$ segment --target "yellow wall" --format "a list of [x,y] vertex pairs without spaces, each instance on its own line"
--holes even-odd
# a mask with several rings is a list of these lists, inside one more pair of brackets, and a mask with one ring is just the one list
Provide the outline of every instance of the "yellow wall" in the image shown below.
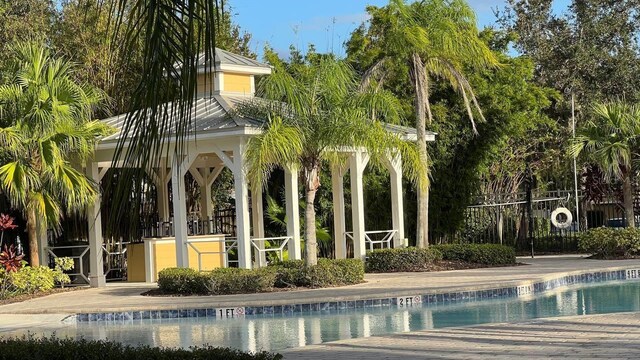
[[145,282],[145,264],[144,243],[133,243],[128,245],[127,246],[127,280],[130,282]]
[[213,89],[214,89],[213,77],[209,74],[199,74],[197,78],[197,93],[200,94],[208,93]]
[[[165,268],[176,267],[176,259],[175,242],[172,240],[158,240],[151,243],[154,255],[153,264],[157,280],[157,273]],[[142,282],[146,281],[145,276],[146,269],[145,264],[144,244],[130,244],[127,251],[128,253],[128,281],[133,282]],[[201,252],[218,252],[218,254],[202,254],[202,270],[210,270],[222,267],[223,265],[224,254],[220,254],[223,244],[222,242],[205,242],[199,243],[197,242],[192,244]],[[198,270],[198,253],[190,246],[188,246],[189,267]]]
[[251,94],[251,76],[247,74],[242,74],[228,73],[224,72],[224,92],[236,92],[246,94]]
[[[175,244],[173,241],[169,243],[156,243],[154,248],[155,258],[155,267],[157,273],[163,269],[176,266],[176,259]],[[210,270],[224,266],[223,265],[223,254],[203,254],[202,257],[203,270]],[[193,245],[201,252],[220,252],[221,250],[222,243],[218,242],[205,242],[201,243],[194,243]],[[198,253],[190,246],[188,246],[189,252],[189,268],[198,269]]]

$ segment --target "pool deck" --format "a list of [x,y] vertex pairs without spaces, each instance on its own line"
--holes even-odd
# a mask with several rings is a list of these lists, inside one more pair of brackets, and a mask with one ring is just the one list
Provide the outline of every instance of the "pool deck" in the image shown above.
[[112,283],[103,288],[88,288],[83,290],[56,294],[12,304],[0,306],[0,314],[56,314],[64,316],[77,313],[146,310],[206,308],[269,305],[327,301],[352,300],[411,295],[442,291],[483,289],[522,284],[576,273],[634,268],[640,269],[640,260],[592,260],[579,256],[542,256],[537,258],[518,258],[519,262],[527,264],[522,266],[421,273],[366,274],[366,283],[345,287],[252,294],[217,296],[161,297],[142,296],[141,293],[157,287],[153,284],[127,283]]
[[285,359],[312,360],[326,359],[339,360],[360,360],[379,359],[396,360],[419,359],[545,359],[553,358],[572,359],[640,359],[640,313],[627,313],[580,316],[544,319],[519,323],[510,323],[483,325],[422,331],[339,341],[281,351]]

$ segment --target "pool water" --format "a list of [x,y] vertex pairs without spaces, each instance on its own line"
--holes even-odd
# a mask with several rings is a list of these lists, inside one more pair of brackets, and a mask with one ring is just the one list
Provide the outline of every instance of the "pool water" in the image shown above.
[[[107,339],[133,345],[141,344],[166,347],[184,347],[207,345],[231,347],[249,351],[276,350],[338,340],[421,330],[489,323],[512,322],[548,317],[640,311],[640,282],[612,282],[604,284],[570,287],[529,298],[496,299],[479,302],[422,306],[406,308],[372,308],[285,315],[260,315],[226,319],[202,319],[195,318],[142,320],[121,324],[97,323],[79,323],[56,329],[55,334],[59,337],[83,337],[87,339]],[[42,329],[35,334],[50,335],[54,330]]]

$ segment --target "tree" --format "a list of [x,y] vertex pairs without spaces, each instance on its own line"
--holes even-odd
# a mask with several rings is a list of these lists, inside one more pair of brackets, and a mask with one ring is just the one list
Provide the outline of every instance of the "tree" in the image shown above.
[[10,82],[0,86],[0,145],[0,186],[7,195],[13,207],[21,209],[26,216],[31,266],[39,266],[37,231],[46,230],[47,226],[57,229],[64,213],[73,213],[83,209],[94,200],[97,194],[97,186],[76,168],[90,156],[99,137],[109,135],[109,129],[100,122],[92,120],[92,113],[104,99],[102,93],[94,88],[73,82],[71,63],[61,59],[53,59],[43,44],[25,43],[15,46],[16,67]]
[[[414,97],[414,106],[420,158],[424,164],[428,163],[426,139],[426,128],[433,120],[430,98],[430,93],[436,79],[440,79],[451,85],[462,97],[474,132],[476,132],[474,113],[482,120],[484,119],[472,88],[464,73],[464,65],[469,69],[482,69],[497,65],[497,60],[484,42],[479,39],[474,12],[464,0],[430,0],[415,2],[408,5],[402,0],[391,0],[390,4],[380,8],[372,6],[366,8],[371,17],[370,26],[364,38],[360,37],[360,42],[364,42],[363,46],[376,48],[368,57],[373,63],[366,72],[363,80],[365,85],[373,79],[384,81],[385,67],[393,67],[393,62],[405,62],[408,66]],[[417,246],[428,247],[428,191],[425,185],[418,193],[418,214],[416,240]]]
[[[75,73],[79,81],[87,82],[103,90],[113,99],[110,110],[114,113],[118,114],[133,110],[130,106],[130,99],[138,84],[143,70],[143,54],[144,44],[140,38],[133,42],[125,55],[120,53],[125,50],[122,45],[128,35],[125,31],[132,21],[130,17],[124,18],[122,26],[116,30],[109,21],[113,14],[108,10],[117,6],[121,0],[66,0],[62,3],[53,26],[51,38],[55,50],[67,58],[80,64]],[[255,58],[255,54],[250,51],[249,43],[252,35],[243,31],[233,20],[232,15],[228,9],[219,8],[216,36],[216,46],[234,53]],[[132,13],[132,8],[125,8],[127,13]]]
[[622,181],[626,226],[635,228],[634,205],[634,193],[633,189],[634,179],[633,163],[639,159],[637,151],[640,138],[640,108],[636,105],[630,105],[622,101],[611,102],[596,104],[593,108],[593,119],[589,121],[576,137],[569,150],[571,155],[575,156],[584,155],[588,161],[595,163],[602,171],[607,179],[615,178]]
[[[328,162],[340,161],[339,150],[345,148],[366,148],[374,164],[390,153],[401,152],[409,177],[421,183],[425,183],[426,171],[424,164],[419,161],[415,148],[387,130],[379,119],[391,120],[397,117],[396,103],[386,92],[358,91],[358,83],[352,69],[343,61],[316,54],[303,63],[284,64],[273,52],[267,51],[267,58],[274,68],[273,73],[260,82],[258,93],[268,99],[275,100],[266,107],[258,105],[258,110],[269,116],[261,134],[250,140],[247,151],[249,177],[252,184],[263,184],[273,167],[287,167],[301,170],[306,197],[305,222],[305,258],[307,266],[315,265],[317,261],[316,220],[315,216],[316,194],[320,186],[320,170]],[[240,110],[248,116],[252,116],[251,104],[245,109]]]
[[573,93],[576,97],[576,102],[588,112],[591,108],[590,104],[614,100],[621,96],[632,102],[640,100],[638,90],[640,86],[640,44],[638,36],[640,29],[638,14],[640,10],[640,2],[636,0],[571,0],[564,12],[554,11],[553,0],[508,0],[505,10],[499,14],[499,21],[504,28],[517,34],[514,48],[521,53],[530,57],[536,65],[536,78],[542,85],[552,87],[564,93]]
[[15,42],[27,39],[34,40],[43,40],[47,38],[51,31],[51,23],[55,13],[54,5],[52,1],[48,0],[0,0],[0,69],[9,65],[12,52],[10,51],[11,47]]

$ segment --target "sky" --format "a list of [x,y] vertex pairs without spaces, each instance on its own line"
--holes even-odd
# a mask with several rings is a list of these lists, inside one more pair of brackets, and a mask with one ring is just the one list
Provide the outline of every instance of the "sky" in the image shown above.
[[[234,21],[246,31],[252,34],[251,49],[260,55],[265,44],[269,44],[278,52],[282,54],[288,54],[288,48],[292,44],[301,49],[306,49],[309,43],[313,43],[319,52],[333,52],[340,55],[344,55],[343,44],[353,30],[368,18],[365,9],[367,5],[385,6],[389,0],[230,0],[226,0],[225,5],[231,8]],[[476,12],[480,28],[494,24],[495,20],[494,10],[504,8],[505,0],[467,0]],[[556,0],[556,6],[565,5],[567,0]]]

